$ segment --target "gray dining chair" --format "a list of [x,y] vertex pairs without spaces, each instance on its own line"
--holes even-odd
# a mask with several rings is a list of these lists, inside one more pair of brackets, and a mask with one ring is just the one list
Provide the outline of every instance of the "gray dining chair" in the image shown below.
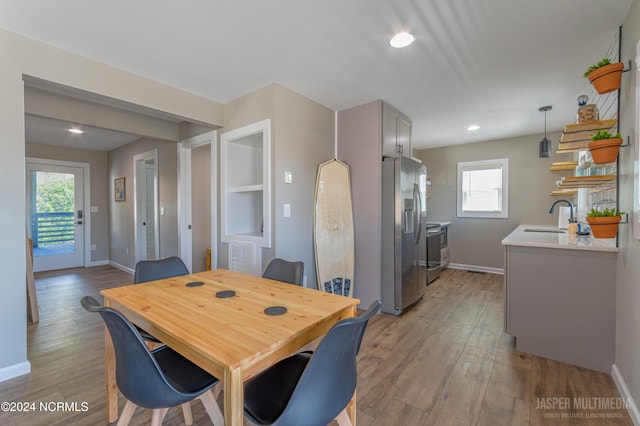
[[[189,270],[184,263],[179,257],[174,256],[158,260],[151,260],[139,261],[136,265],[134,275],[134,284],[152,281],[189,274]],[[145,340],[155,343],[163,343],[155,337],[144,330],[136,327]]]
[[301,286],[303,285],[304,265],[303,261],[289,261],[279,258],[274,258],[268,265],[263,273],[262,277],[288,283],[295,284]]
[[301,352],[285,359],[245,382],[245,396],[244,409],[247,419],[257,425],[270,425],[325,426],[335,419],[341,426],[351,424],[345,409],[355,392],[357,379],[356,358],[368,320],[379,311],[381,305],[379,301],[374,301],[366,312],[354,318],[349,318],[336,323],[324,337],[314,352]]
[[[81,299],[81,304],[87,311],[100,314],[108,329],[114,348],[117,384],[120,391],[128,400],[121,414],[118,426],[128,424],[138,406],[153,410],[151,425],[160,425],[169,408],[187,403],[196,398],[200,399],[215,426],[224,425],[224,417],[215,399],[213,388],[220,385],[219,380],[167,346],[150,351],[134,325],[116,309],[102,306],[92,297],[86,296]],[[193,420],[185,418],[186,424],[191,424]]]

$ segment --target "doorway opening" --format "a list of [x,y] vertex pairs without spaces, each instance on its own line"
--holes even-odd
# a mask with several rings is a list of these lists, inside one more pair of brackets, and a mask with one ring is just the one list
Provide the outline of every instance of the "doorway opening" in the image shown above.
[[217,268],[217,179],[217,156],[216,131],[211,131],[180,142],[178,146],[179,178],[178,184],[179,228],[180,256],[192,273],[204,271],[208,268],[213,269]]

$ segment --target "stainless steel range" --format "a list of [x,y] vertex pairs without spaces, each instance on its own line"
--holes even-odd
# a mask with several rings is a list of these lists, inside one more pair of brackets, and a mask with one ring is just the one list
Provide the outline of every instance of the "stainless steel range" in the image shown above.
[[426,255],[427,263],[426,284],[429,284],[439,277],[441,270],[441,239],[442,231],[440,223],[426,223],[426,230],[427,234],[426,243]]

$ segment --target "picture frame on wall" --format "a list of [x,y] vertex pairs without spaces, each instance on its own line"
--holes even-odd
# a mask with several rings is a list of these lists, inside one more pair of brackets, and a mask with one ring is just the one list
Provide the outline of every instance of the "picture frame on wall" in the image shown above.
[[126,196],[125,177],[120,177],[122,178],[118,178],[114,179],[114,196],[115,202],[125,202],[126,200]]

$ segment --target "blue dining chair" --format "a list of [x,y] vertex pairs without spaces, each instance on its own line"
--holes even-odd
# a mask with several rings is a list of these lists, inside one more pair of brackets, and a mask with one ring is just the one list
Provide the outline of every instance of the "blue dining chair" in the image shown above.
[[340,425],[349,424],[349,418],[345,409],[355,392],[357,379],[356,358],[368,320],[380,310],[380,301],[374,301],[366,312],[356,317],[343,320],[334,325],[324,337],[314,352],[301,352],[283,360],[254,377],[245,383],[245,396],[244,409],[247,419],[257,425],[268,425],[325,426],[336,419]]
[[[86,296],[81,299],[81,304],[87,311],[100,314],[108,329],[114,346],[117,386],[127,400],[117,425],[128,425],[137,406],[153,410],[151,425],[160,425],[169,408],[187,403],[196,398],[200,399],[215,426],[224,425],[224,417],[215,399],[212,389],[220,383],[218,379],[205,371],[167,346],[150,351],[134,325],[118,311],[109,307],[102,306],[92,297]],[[192,419],[186,419],[187,424],[191,424]]]

